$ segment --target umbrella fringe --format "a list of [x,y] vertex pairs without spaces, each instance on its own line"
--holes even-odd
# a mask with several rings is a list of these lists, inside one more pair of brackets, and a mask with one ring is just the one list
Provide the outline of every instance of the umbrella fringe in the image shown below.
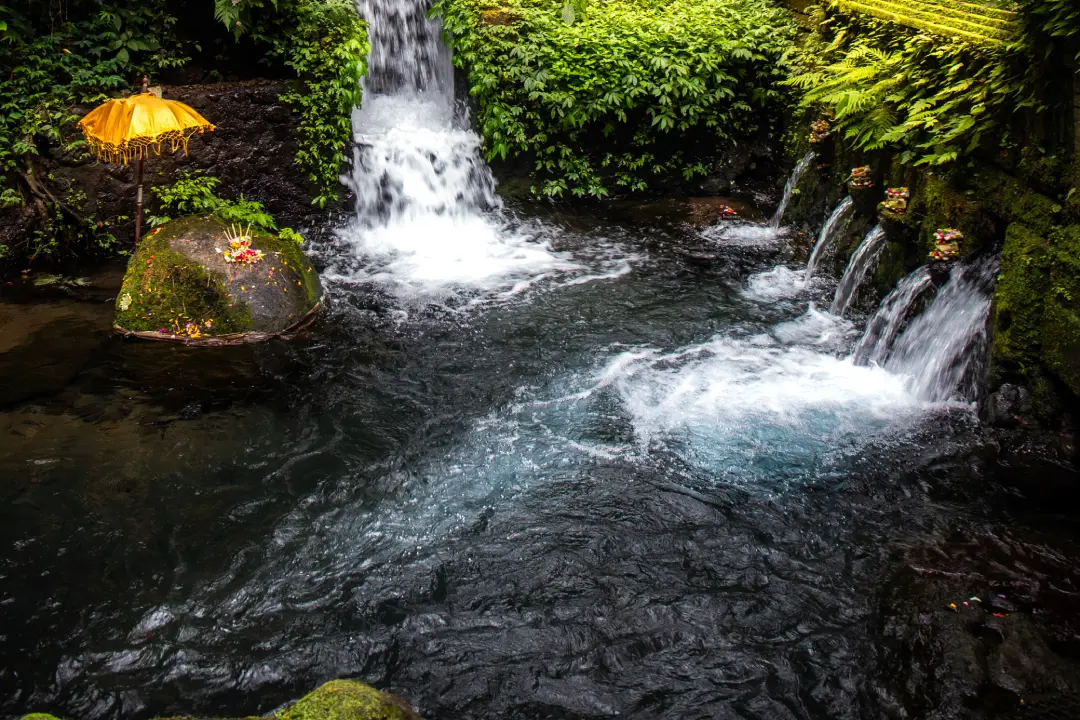
[[127,164],[133,160],[147,159],[151,150],[160,157],[163,142],[169,141],[172,153],[181,148],[186,156],[188,152],[188,143],[192,135],[215,129],[213,125],[193,127],[183,130],[170,130],[151,137],[142,137],[116,144],[88,134],[85,135],[87,143],[98,160],[109,163]]

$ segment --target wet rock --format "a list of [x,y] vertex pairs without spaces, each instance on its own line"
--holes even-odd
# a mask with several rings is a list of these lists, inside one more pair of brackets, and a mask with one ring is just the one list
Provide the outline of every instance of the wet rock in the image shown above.
[[251,248],[263,252],[263,258],[252,264],[228,263],[222,250],[229,250],[228,228],[216,218],[191,217],[175,220],[143,240],[130,262],[116,304],[115,328],[121,332],[157,339],[177,340],[193,344],[220,344],[261,340],[293,331],[311,320],[322,299],[320,281],[297,243],[262,231],[250,230]]
[[1029,391],[1025,388],[1014,384],[1006,384],[990,395],[986,408],[986,418],[989,423],[999,427],[1012,427],[1022,424],[1023,420],[1030,412],[1031,408]]

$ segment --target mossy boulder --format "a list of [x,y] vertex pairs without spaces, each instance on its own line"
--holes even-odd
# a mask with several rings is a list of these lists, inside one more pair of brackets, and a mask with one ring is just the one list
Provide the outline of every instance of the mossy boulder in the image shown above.
[[274,717],[280,720],[421,720],[405,701],[359,682],[348,680],[335,680],[327,683],[290,706],[276,713]]
[[229,249],[226,225],[214,217],[189,217],[174,220],[144,237],[130,261],[116,304],[115,329],[126,334],[198,344],[218,344],[255,341],[285,334],[310,321],[321,302],[323,288],[298,243],[252,227],[250,234],[252,248],[262,251],[263,258],[252,264],[228,263],[223,252]]
[[[261,718],[247,718],[234,720],[423,720],[404,700],[388,693],[379,691],[363,683],[350,680],[332,680],[294,703],[272,715]],[[60,720],[52,715],[39,713],[24,716],[21,720]],[[190,718],[175,717],[171,718],[159,718],[156,720],[190,720]]]

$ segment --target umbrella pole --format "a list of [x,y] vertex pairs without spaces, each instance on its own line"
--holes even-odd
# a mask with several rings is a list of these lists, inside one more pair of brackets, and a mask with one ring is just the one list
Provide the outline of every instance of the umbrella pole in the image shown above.
[[137,193],[135,228],[135,242],[137,245],[141,238],[141,229],[143,198],[143,158],[140,156],[137,161],[136,173]]
[[[136,246],[141,239],[141,228],[143,197],[143,165],[144,161],[143,154],[140,153],[137,160],[136,177],[137,191],[135,240]],[[148,78],[144,73],[141,86],[141,93],[148,93]]]

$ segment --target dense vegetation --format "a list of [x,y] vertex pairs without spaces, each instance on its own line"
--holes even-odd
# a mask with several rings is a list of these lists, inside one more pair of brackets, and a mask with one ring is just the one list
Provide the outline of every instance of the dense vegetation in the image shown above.
[[778,83],[786,77],[786,60],[794,30],[788,13],[767,0],[577,0],[563,4],[549,0],[509,0],[493,11],[486,0],[438,0],[432,12],[441,18],[458,66],[468,71],[487,153],[491,158],[526,157],[534,162],[539,185],[533,190],[546,196],[607,196],[613,189],[643,190],[656,180],[678,175],[688,179],[708,173],[711,161],[741,142],[778,131],[785,95]]
[[222,77],[222,69],[234,75],[283,75],[298,80],[282,99],[300,114],[300,147],[296,160],[299,167],[320,188],[315,202],[322,205],[337,194],[337,177],[350,131],[350,111],[360,100],[360,79],[364,72],[367,47],[366,27],[349,0],[148,0],[144,2],[84,0],[16,0],[0,5],[0,211],[27,206],[34,212],[21,248],[0,246],[0,256],[48,256],[90,244],[107,249],[117,243],[109,228],[127,218],[83,218],[78,211],[78,197],[59,197],[34,161],[45,145],[64,145],[66,150],[79,150],[83,143],[72,130],[78,108],[133,91],[144,73],[153,82]]
[[905,163],[936,166],[949,164],[977,154],[991,156],[1023,144],[1031,128],[1026,111],[1036,114],[1066,97],[1053,83],[1068,77],[1051,57],[1060,51],[1053,40],[1080,31],[1080,12],[1056,0],[1028,0],[1024,14],[992,8],[943,10],[934,25],[954,34],[950,37],[923,31],[928,25],[918,7],[936,8],[937,2],[913,3],[915,10],[897,8],[895,13],[882,12],[882,2],[853,3],[846,0],[835,5],[817,7],[815,16],[818,38],[804,58],[804,70],[789,82],[803,92],[803,108],[823,108],[851,146],[861,150],[896,149]]

